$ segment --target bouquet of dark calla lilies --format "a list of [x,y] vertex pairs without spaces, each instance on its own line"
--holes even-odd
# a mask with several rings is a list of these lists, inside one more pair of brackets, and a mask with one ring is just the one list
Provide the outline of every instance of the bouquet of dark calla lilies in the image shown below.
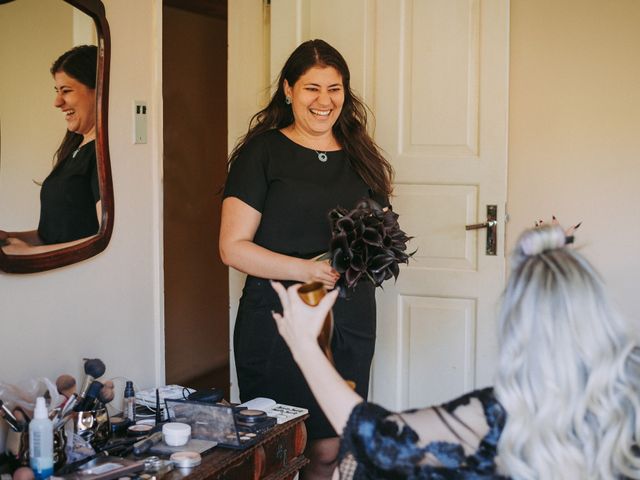
[[337,284],[341,291],[352,289],[363,279],[371,281],[377,288],[386,280],[399,277],[399,263],[408,264],[409,259],[415,252],[407,253],[407,243],[411,238],[400,227],[397,220],[399,215],[389,209],[385,211],[379,204],[370,199],[363,200],[351,211],[338,207],[330,211],[329,215],[332,231],[332,237],[329,251],[317,260],[329,259],[332,266],[341,276]]

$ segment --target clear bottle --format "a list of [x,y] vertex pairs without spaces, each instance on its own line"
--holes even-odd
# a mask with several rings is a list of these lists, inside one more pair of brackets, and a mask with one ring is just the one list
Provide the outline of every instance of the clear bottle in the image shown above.
[[125,419],[129,419],[132,423],[135,422],[135,394],[132,381],[127,381],[126,384],[124,394],[124,401],[123,416]]
[[36,401],[36,405],[33,418],[29,424],[29,452],[30,466],[34,472],[36,480],[42,480],[48,478],[53,475],[53,423],[48,417],[48,413],[44,397],[38,397]]

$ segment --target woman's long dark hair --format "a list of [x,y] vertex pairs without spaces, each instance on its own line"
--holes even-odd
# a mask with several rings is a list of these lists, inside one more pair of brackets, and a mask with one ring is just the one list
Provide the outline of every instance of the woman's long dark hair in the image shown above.
[[[62,72],[78,81],[91,89],[95,89],[96,83],[97,61],[97,47],[92,45],[82,45],[75,47],[61,55],[52,65],[50,71],[52,75]],[[54,169],[66,158],[79,147],[83,139],[83,135],[67,130],[60,145],[54,155]]]
[[340,53],[325,41],[317,39],[307,41],[298,46],[286,61],[279,76],[277,89],[266,107],[252,117],[247,134],[239,141],[230,155],[229,163],[233,162],[240,154],[243,148],[251,139],[268,130],[285,128],[294,122],[291,105],[285,104],[284,80],[292,87],[305,72],[314,67],[333,67],[341,74],[344,90],[344,102],[341,113],[333,128],[333,134],[346,153],[355,170],[374,192],[386,195],[392,194],[392,186],[393,168],[381,153],[380,149],[367,132],[367,107],[353,92],[350,87],[350,73],[346,62]]

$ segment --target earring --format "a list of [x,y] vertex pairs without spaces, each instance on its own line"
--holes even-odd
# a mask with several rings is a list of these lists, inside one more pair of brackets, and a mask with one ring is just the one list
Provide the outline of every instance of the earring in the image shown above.
[[292,101],[292,100],[290,96],[286,96],[285,98],[285,102],[287,105],[291,105]]

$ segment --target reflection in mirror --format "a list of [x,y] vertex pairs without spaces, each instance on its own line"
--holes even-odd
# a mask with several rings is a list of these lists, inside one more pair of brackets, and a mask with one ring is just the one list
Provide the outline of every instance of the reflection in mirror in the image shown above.
[[[104,249],[111,233],[113,204],[106,136],[106,99],[108,67],[108,27],[104,18],[104,8],[99,0],[70,0],[66,1],[16,0],[0,6],[0,57],[3,73],[0,77],[0,245],[0,269],[12,272],[30,272],[54,268],[87,258]],[[96,60],[100,69],[96,81]],[[56,60],[53,76],[50,70]]]

